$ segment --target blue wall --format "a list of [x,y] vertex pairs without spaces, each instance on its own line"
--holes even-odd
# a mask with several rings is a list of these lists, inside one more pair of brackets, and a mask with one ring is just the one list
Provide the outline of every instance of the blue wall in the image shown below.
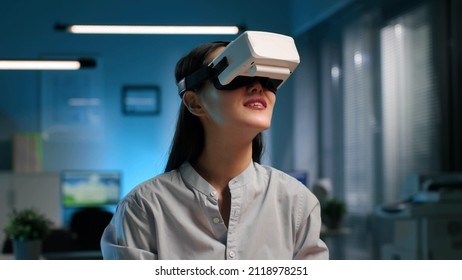
[[291,28],[293,35],[298,35],[329,17],[330,16],[340,9],[355,1],[356,0],[292,0],[291,3],[292,4],[291,9]]
[[[88,0],[74,1],[28,1],[20,0],[0,2],[0,33],[2,37],[0,45],[0,58],[13,59],[30,59],[44,57],[73,57],[87,55],[97,58],[98,66],[95,70],[85,70],[89,76],[96,77],[96,93],[101,99],[102,120],[97,138],[83,141],[74,139],[70,141],[44,136],[44,171],[59,171],[65,169],[117,169],[123,172],[123,193],[127,192],[135,185],[161,172],[166,160],[180,101],[176,94],[176,87],[173,76],[174,66],[179,57],[200,43],[215,40],[232,40],[233,36],[176,36],[168,35],[158,36],[74,35],[54,31],[55,23],[137,24],[245,25],[247,29],[277,32],[291,35],[299,33],[317,21],[321,15],[332,12],[332,7],[340,7],[350,0],[312,1],[295,0],[288,2],[274,0],[262,1],[236,0],[225,3],[211,0],[191,1],[152,1],[146,0],[124,1],[92,1]],[[45,132],[43,115],[52,115],[57,106],[51,102],[44,102],[44,76],[52,74],[34,71],[0,71],[0,170],[11,170],[11,138],[14,132]],[[294,115],[294,92],[298,92],[290,80],[279,93],[272,129],[267,133],[268,151],[267,161],[280,169],[309,168],[294,162],[294,135],[293,131]],[[121,111],[121,90],[124,85],[159,85],[161,92],[161,114],[154,116],[124,116]],[[303,147],[296,147],[299,156],[304,154]]]
[[[199,43],[215,40],[232,40],[234,36],[149,36],[75,35],[57,32],[53,28],[56,23],[181,24],[212,25],[245,25],[248,29],[290,33],[289,6],[281,1],[265,1],[264,5],[251,1],[238,0],[219,5],[213,0],[193,1],[49,1],[3,1],[0,5],[0,33],[2,37],[0,45],[0,57],[10,59],[29,59],[52,56],[57,57],[89,55],[98,58],[98,67],[94,70],[84,70],[97,75],[98,94],[101,98],[102,120],[100,138],[87,140],[66,140],[44,137],[44,171],[59,171],[65,169],[117,169],[123,172],[123,193],[127,192],[135,185],[161,172],[165,163],[176,119],[179,101],[173,76],[174,66],[179,57]],[[14,132],[43,132],[44,126],[42,116],[56,110],[54,102],[43,102],[44,75],[54,76],[33,71],[0,71],[0,149],[0,169],[11,169],[11,137]],[[161,114],[154,116],[126,116],[121,113],[121,90],[124,85],[152,85],[159,85],[161,92]]]

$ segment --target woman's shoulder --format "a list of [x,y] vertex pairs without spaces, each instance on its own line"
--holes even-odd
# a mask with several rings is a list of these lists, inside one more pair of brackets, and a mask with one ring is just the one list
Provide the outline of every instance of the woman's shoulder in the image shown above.
[[281,170],[271,166],[262,164],[255,163],[257,173],[262,174],[270,178],[287,182],[297,186],[298,187],[302,187],[306,188],[306,187],[302,182],[285,172]]
[[315,199],[315,197],[307,186],[299,180],[291,175],[283,171],[273,167],[272,166],[256,164],[257,173],[262,174],[269,182],[273,186],[279,189],[279,192],[285,192],[289,195],[297,196],[298,195],[309,196],[310,199]]
[[165,173],[162,173],[153,177],[142,182],[137,185],[127,193],[123,200],[127,202],[134,201],[140,202],[147,199],[147,200],[152,201],[153,198],[166,192],[172,192],[174,187],[180,185],[181,177],[176,169]]

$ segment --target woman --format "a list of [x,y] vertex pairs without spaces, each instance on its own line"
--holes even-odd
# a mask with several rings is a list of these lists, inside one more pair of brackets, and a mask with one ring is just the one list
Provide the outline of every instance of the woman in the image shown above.
[[[218,90],[209,79],[183,91],[179,117],[169,159],[164,173],[136,187],[119,204],[112,220],[104,232],[101,243],[104,259],[328,259],[328,251],[325,245],[319,238],[321,224],[319,203],[312,193],[298,181],[280,171],[259,164],[263,146],[261,132],[269,128],[276,99],[275,89],[263,79],[256,78],[234,89]],[[178,82],[207,65],[228,45],[224,42],[217,42],[202,45],[194,49],[177,63],[175,76]]]

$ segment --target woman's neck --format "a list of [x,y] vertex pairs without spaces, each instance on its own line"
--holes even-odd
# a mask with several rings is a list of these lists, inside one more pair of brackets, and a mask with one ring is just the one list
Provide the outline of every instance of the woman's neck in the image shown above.
[[193,165],[197,172],[206,180],[219,191],[221,191],[226,188],[230,180],[244,171],[248,166],[252,160],[252,140],[245,139],[244,137],[225,135],[214,135],[214,137],[206,135],[204,149],[203,151],[197,160]]
[[228,185],[229,181],[243,172],[252,161],[252,142],[255,135],[226,130],[219,134],[216,130],[214,133],[205,133],[205,142],[204,149],[198,159],[193,165],[196,171],[208,182],[216,189],[218,197],[218,207],[225,225],[228,226],[231,206],[231,191]]

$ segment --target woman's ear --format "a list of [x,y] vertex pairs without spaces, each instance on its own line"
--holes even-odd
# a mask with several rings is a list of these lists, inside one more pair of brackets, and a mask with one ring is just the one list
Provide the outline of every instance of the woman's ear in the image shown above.
[[189,90],[184,93],[184,94],[182,99],[184,104],[192,114],[197,115],[195,116],[200,116],[204,114],[203,106],[202,106],[200,97],[199,96],[196,92]]

